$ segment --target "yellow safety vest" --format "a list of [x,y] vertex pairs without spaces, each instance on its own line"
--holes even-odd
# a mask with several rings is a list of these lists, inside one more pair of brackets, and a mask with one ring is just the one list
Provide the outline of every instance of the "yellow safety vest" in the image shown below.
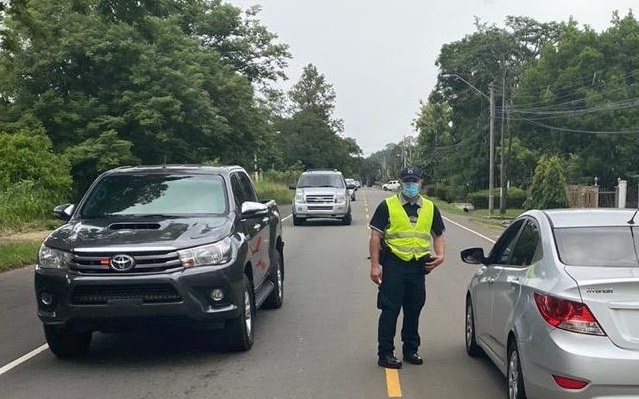
[[405,261],[409,261],[423,257],[430,254],[430,247],[431,231],[434,215],[434,206],[433,202],[421,196],[422,206],[418,216],[417,223],[413,226],[397,194],[385,200],[388,206],[390,225],[384,232],[384,239],[393,254]]

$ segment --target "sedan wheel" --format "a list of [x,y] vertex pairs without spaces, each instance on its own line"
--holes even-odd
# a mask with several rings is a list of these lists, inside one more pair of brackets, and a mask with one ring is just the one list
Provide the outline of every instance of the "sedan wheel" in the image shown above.
[[465,334],[466,350],[468,354],[472,357],[477,357],[482,355],[483,353],[482,349],[479,346],[476,341],[476,335],[475,328],[473,306],[469,297],[466,304],[466,313]]
[[520,359],[516,342],[514,340],[510,346],[509,354],[508,371],[507,373],[508,377],[508,395],[509,399],[526,399],[526,397]]

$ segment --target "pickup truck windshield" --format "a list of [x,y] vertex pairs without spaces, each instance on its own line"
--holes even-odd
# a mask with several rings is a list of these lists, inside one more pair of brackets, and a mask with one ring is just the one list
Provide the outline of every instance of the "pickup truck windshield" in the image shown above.
[[81,211],[82,218],[98,218],[108,216],[144,216],[161,215],[177,217],[204,214],[227,214],[227,202],[224,183],[220,176],[206,175],[185,176],[181,175],[154,175],[112,175],[101,179],[91,192]]
[[312,187],[329,187],[344,188],[345,186],[343,179],[339,175],[335,174],[309,174],[307,175],[302,175],[298,183],[298,188]]

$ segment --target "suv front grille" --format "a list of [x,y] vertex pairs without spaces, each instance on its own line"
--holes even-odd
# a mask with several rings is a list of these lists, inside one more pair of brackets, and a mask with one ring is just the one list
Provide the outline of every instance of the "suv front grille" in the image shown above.
[[313,204],[318,203],[316,204],[334,203],[335,201],[335,197],[331,194],[327,194],[329,195],[307,195],[306,198],[306,203]]
[[[83,252],[74,254],[70,265],[70,269],[78,272],[92,274],[104,274],[108,273],[115,274],[132,274],[141,273],[164,272],[173,269],[181,268],[182,264],[176,251],[150,251],[128,252]],[[118,254],[125,254],[134,258],[135,262],[135,266],[130,270],[125,272],[115,271],[110,268],[108,264],[111,258]]]
[[144,303],[169,303],[180,302],[182,299],[180,295],[171,284],[130,284],[126,285],[93,285],[79,286],[74,288],[71,298],[72,304],[81,305],[93,305],[106,304],[110,301],[115,301],[138,300]]

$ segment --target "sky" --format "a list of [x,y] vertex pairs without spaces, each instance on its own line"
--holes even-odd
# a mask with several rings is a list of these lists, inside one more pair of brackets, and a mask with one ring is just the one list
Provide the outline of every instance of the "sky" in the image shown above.
[[609,28],[613,11],[618,10],[623,16],[634,6],[635,14],[639,8],[639,0],[351,0],[227,0],[232,4],[245,8],[252,5],[261,5],[263,11],[258,15],[263,24],[279,36],[279,41],[288,44],[293,57],[286,71],[289,80],[277,85],[286,90],[298,80],[305,65],[314,64],[333,86],[337,95],[335,117],[343,119],[345,127],[344,136],[354,137],[366,156],[383,149],[387,144],[400,142],[404,136],[417,136],[410,123],[417,117],[420,100],[425,100],[435,85],[438,72],[435,63],[442,45],[462,39],[465,35],[474,33],[474,17],[503,27],[506,16],[515,15],[531,17],[541,22],[566,21],[572,16],[580,25],[587,25],[599,31]]

